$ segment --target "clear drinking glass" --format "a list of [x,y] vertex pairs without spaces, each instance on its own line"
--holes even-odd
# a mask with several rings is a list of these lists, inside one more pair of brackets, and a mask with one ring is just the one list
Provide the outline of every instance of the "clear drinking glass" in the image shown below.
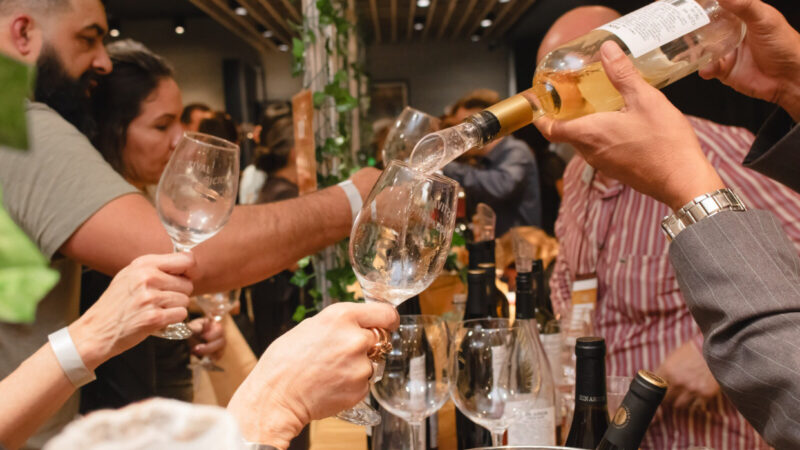
[[440,123],[438,119],[423,112],[407,106],[397,118],[387,135],[382,151],[383,162],[387,166],[391,161],[396,160],[406,162],[410,156],[412,151],[418,142],[426,135],[439,129]]
[[[417,171],[398,161],[392,161],[384,171],[367,198],[353,226],[349,248],[350,260],[367,302],[385,302],[396,306],[426,289],[440,273],[449,253],[456,217],[457,183],[446,177],[434,174],[427,175]],[[360,425],[374,425],[380,422],[380,417],[367,403],[361,402],[353,408],[340,412],[336,417]]]
[[613,418],[618,408],[619,408],[633,381],[633,377],[617,376],[607,376],[607,406],[611,420]]
[[454,402],[460,411],[477,424],[486,428],[491,432],[493,445],[498,446],[502,444],[503,435],[510,424],[525,416],[529,405],[527,401],[533,392],[537,391],[536,351],[529,333],[521,325],[512,323],[507,319],[475,319],[462,322],[454,334],[451,393]]
[[[233,210],[237,195],[239,171],[239,147],[231,142],[205,134],[186,132],[177,145],[160,179],[156,194],[156,207],[160,220],[165,227],[173,243],[176,252],[189,252],[195,246],[215,235],[227,222]],[[193,333],[184,323],[170,324],[156,336],[169,339],[186,339]]]
[[423,425],[426,418],[440,409],[449,397],[450,379],[450,342],[447,327],[444,321],[437,316],[423,315],[401,315],[399,329],[391,334],[392,349],[386,356],[386,361],[382,379],[372,386],[372,392],[376,399],[386,410],[408,422],[411,429],[410,449],[415,450],[425,450]]
[[[209,294],[205,294],[194,297],[194,301],[203,311],[207,317],[220,324],[225,316],[234,306],[239,297],[241,290],[232,291]],[[194,364],[189,366],[193,368],[200,368],[205,370],[222,372],[225,369],[215,364],[210,357],[206,355]]]

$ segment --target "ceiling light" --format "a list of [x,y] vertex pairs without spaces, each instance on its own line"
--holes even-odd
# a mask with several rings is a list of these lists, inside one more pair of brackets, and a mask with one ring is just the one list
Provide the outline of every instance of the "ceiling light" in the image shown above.
[[488,18],[484,18],[480,23],[480,26],[483,28],[487,28],[491,26],[492,24],[492,20]]
[[175,23],[174,32],[179,35],[183,35],[184,34],[186,30],[185,26],[185,22],[183,18],[176,18],[174,22]]
[[430,0],[417,0],[417,7],[421,8],[425,8],[430,6]]
[[262,36],[265,38],[270,38],[274,36],[274,34],[272,30],[267,29],[262,32]]
[[289,50],[289,46],[287,44],[283,43],[282,43],[278,45],[278,49],[282,52],[286,52]]
[[109,23],[109,31],[108,33],[110,37],[115,38],[119,37],[121,33],[120,32],[120,23],[119,19],[111,18],[108,23]]
[[510,2],[510,0],[499,0],[499,3],[506,3]]
[[109,30],[109,36],[116,38],[120,36],[120,32],[119,29],[115,28],[113,28]]
[[480,35],[476,34],[474,34],[471,36],[471,40],[474,42],[476,42],[480,41],[481,38]]
[[420,18],[415,18],[414,21],[413,27],[415,31],[420,31],[424,29],[425,25],[424,19]]
[[235,14],[239,16],[246,16],[249,14],[248,13],[247,9],[241,6],[239,6],[234,9]]

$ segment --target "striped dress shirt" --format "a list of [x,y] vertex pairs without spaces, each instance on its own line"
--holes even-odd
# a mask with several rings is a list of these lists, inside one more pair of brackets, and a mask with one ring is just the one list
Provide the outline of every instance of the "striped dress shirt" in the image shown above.
[[[598,281],[597,304],[594,317],[595,333],[605,338],[608,346],[607,375],[632,376],[639,369],[656,370],[671,352],[688,341],[693,341],[701,351],[703,339],[685,304],[668,257],[668,243],[660,229],[660,220],[671,212],[667,206],[593,170],[582,159],[575,157],[569,164],[564,176],[564,196],[555,229],[561,245],[558,259],[550,282],[553,304],[557,312],[563,312],[571,306],[571,286],[577,274],[597,272]],[[772,211],[799,252],[800,245],[800,195],[780,184],[740,165],[755,137],[745,129],[721,125],[702,119],[690,117],[703,151],[728,187],[734,188],[749,208]],[[649,429],[641,448],[666,449],[685,449],[693,445],[722,449],[750,449],[768,448],[755,431],[723,396],[705,404],[679,410],[662,405]]]

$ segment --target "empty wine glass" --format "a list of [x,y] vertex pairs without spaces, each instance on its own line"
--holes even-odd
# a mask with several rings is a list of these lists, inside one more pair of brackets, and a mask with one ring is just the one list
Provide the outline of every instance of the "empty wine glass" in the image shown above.
[[382,155],[384,164],[388,165],[391,160],[407,161],[416,145],[423,136],[435,131],[439,128],[440,120],[423,112],[407,106],[397,118],[388,133],[382,151]]
[[536,353],[529,333],[518,324],[513,324],[507,319],[475,319],[462,322],[454,334],[451,395],[458,409],[475,423],[488,429],[491,433],[494,447],[501,445],[503,434],[511,423],[525,416],[528,404],[527,400],[537,388]]
[[[172,241],[176,252],[189,252],[195,246],[215,235],[228,222],[236,200],[239,171],[239,147],[225,140],[201,133],[186,132],[177,145],[160,179],[156,194],[156,208],[160,219]],[[191,330],[183,323],[175,323],[168,326],[155,335],[169,339],[186,339],[192,335]]]
[[[241,290],[232,291],[208,294],[199,295],[194,298],[195,303],[201,308],[207,317],[218,323],[222,322],[225,316],[234,306],[239,297]],[[189,365],[193,368],[199,368],[211,371],[225,371],[215,363],[207,354],[196,363]]]
[[[398,161],[392,161],[372,189],[354,223],[350,239],[350,260],[367,302],[385,302],[396,306],[426,289],[440,273],[450,250],[456,215],[457,182],[437,174],[425,175]],[[340,412],[336,417],[360,425],[374,425],[380,422],[380,417],[367,403],[361,402],[353,408]]]
[[391,341],[392,349],[386,356],[386,362],[382,379],[372,386],[372,392],[376,399],[386,410],[408,422],[411,429],[411,450],[425,450],[425,434],[422,430],[425,419],[443,406],[449,396],[450,378],[449,356],[450,344],[447,326],[440,317],[427,315],[401,315],[399,329],[392,333]]

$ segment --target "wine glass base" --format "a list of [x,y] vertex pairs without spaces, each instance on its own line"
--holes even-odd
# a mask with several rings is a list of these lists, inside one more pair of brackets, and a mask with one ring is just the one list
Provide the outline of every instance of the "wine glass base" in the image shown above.
[[351,408],[340,412],[335,416],[340,419],[356,425],[367,426],[375,426],[381,423],[381,417],[376,411],[363,401]]
[[182,323],[175,323],[167,326],[163,329],[153,334],[155,336],[166,339],[171,340],[183,340],[187,339],[193,335],[193,333],[186,324]]

